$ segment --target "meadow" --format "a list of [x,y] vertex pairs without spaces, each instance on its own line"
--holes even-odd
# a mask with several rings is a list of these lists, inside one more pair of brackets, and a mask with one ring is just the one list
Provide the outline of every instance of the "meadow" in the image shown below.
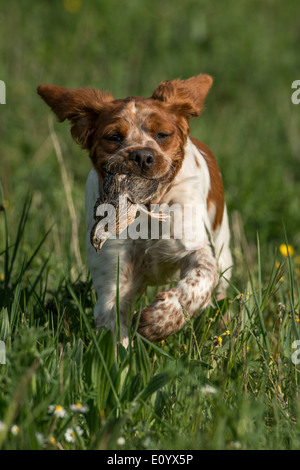
[[[300,79],[300,9],[298,1],[256,0],[225,1],[187,0],[129,0],[67,0],[39,1],[12,0],[0,3],[0,79],[6,84],[6,103],[0,106],[0,449],[99,449],[292,450],[300,448],[300,328],[299,324],[300,268],[300,107],[291,101],[293,80]],[[84,184],[91,165],[87,155],[71,140],[68,124],[58,124],[36,92],[38,84],[51,83],[72,88],[88,86],[111,91],[116,98],[132,95],[150,96],[161,80],[187,77],[204,72],[213,76],[214,82],[201,117],[191,121],[191,133],[210,147],[216,156],[222,171],[231,226],[234,270],[227,298],[198,314],[181,332],[156,345],[131,332],[135,339],[126,350],[120,343],[115,349],[110,330],[94,331],[93,308],[96,298],[87,267],[85,244]],[[154,297],[155,289],[148,288],[143,299],[137,299],[136,309]]]

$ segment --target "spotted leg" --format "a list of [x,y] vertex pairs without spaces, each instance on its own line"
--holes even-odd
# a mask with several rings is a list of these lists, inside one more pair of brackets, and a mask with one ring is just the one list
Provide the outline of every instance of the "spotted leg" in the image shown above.
[[[181,279],[176,286],[169,290],[159,293],[152,303],[141,311],[137,331],[152,342],[157,342],[175,333],[181,329],[186,322],[188,317],[192,317],[197,311],[207,306],[211,300],[211,294],[219,279],[217,263],[212,253],[210,246],[207,245],[196,251],[188,252],[186,256],[182,259],[181,268]],[[139,318],[137,313],[134,317],[134,323]]]

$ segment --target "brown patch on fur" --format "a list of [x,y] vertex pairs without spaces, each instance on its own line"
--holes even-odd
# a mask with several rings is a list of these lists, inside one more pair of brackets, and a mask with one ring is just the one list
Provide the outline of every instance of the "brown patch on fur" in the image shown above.
[[206,162],[210,174],[211,186],[208,196],[207,203],[207,208],[208,212],[212,204],[214,204],[216,208],[216,212],[215,217],[213,224],[213,229],[214,231],[221,225],[223,217],[225,199],[224,198],[224,192],[223,183],[219,167],[217,162],[213,154],[209,148],[203,143],[196,139],[191,136],[191,140],[196,147],[198,148]]
[[61,122],[67,119],[72,123],[71,132],[73,138],[85,149],[90,149],[90,139],[97,127],[97,119],[100,113],[102,113],[106,104],[113,101],[113,96],[109,93],[100,91],[90,88],[85,88],[73,90],[54,85],[40,85],[37,90],[38,93],[51,108]]

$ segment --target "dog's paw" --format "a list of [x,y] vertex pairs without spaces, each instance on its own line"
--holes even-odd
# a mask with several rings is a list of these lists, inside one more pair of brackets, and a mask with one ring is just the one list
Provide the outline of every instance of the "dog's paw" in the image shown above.
[[154,302],[141,311],[140,318],[138,313],[134,314],[133,323],[135,325],[139,318],[137,332],[152,342],[158,342],[179,331],[184,325],[186,320],[180,303],[179,302],[175,291],[166,291],[158,294]]

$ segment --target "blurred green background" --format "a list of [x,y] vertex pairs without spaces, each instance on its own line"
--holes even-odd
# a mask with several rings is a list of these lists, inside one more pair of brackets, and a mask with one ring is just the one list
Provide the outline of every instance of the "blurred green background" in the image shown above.
[[[293,80],[300,79],[300,6],[297,0],[282,1],[272,0],[213,0],[126,0],[0,0],[0,79],[6,83],[6,105],[0,105],[0,176],[11,232],[28,191],[33,197],[26,237],[28,249],[40,240],[42,235],[53,226],[42,252],[53,251],[52,264],[65,266],[73,262],[70,247],[72,231],[60,170],[49,132],[50,111],[35,92],[40,83],[52,83],[72,88],[88,86],[111,91],[117,99],[130,95],[150,96],[159,82],[166,79],[185,78],[201,73],[210,73],[214,78],[214,84],[208,97],[204,114],[191,123],[192,133],[212,149],[221,167],[230,214],[238,214],[249,243],[255,242],[257,230],[263,246],[263,253],[269,255],[283,241],[283,220],[289,240],[299,251],[300,239],[300,182],[300,105],[294,105],[291,100]],[[71,139],[68,124],[57,124],[54,118],[54,128],[60,143],[79,223],[79,237],[84,259],[84,185],[90,166],[89,158]],[[2,219],[0,220],[0,251],[4,247]]]

